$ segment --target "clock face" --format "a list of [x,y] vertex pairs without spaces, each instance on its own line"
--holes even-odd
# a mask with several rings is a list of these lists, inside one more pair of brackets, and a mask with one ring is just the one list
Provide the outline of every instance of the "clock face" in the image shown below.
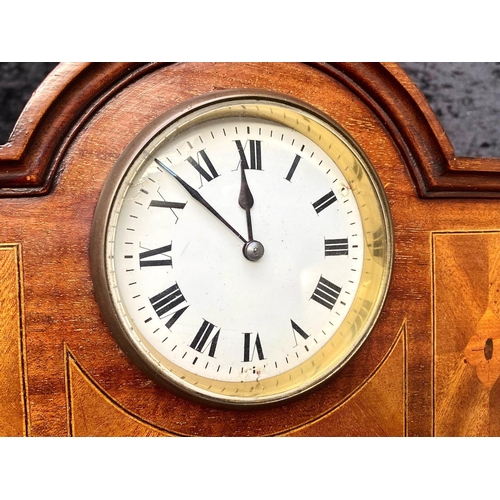
[[119,344],[137,365],[159,383],[203,401],[228,405],[255,405],[279,402],[311,389],[343,367],[367,336],[381,309],[389,281],[392,258],[392,230],[386,201],[373,169],[353,140],[340,128],[304,104],[274,94],[234,92],[211,95],[177,109],[150,125],[123,154],[104,188],[96,213],[92,238],[92,265],[97,297],[106,320]]

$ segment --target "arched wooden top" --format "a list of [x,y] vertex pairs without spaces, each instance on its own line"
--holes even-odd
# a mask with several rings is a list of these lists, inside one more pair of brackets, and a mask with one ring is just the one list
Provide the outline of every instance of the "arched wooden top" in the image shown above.
[[66,149],[74,136],[96,110],[114,94],[150,68],[152,64],[130,63],[60,63],[48,76],[34,93],[21,114],[7,143],[0,146],[0,197],[45,195],[49,193],[57,173],[58,167]]
[[[489,159],[456,157],[453,148],[442,127],[421,92],[398,65],[390,63],[308,63],[313,67],[346,87],[369,107],[383,123],[405,162],[420,196],[426,198],[451,197],[469,197],[500,198],[500,159]],[[62,63],[55,68],[35,92],[22,113],[7,143],[0,146],[0,197],[36,196],[48,194],[57,178],[60,163],[73,138],[99,108],[121,89],[166,63]]]

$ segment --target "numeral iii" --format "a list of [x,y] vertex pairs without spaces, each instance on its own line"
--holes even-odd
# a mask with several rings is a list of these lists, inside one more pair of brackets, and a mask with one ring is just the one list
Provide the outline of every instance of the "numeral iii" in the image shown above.
[[329,256],[348,255],[348,238],[343,238],[341,239],[325,239],[325,256]]

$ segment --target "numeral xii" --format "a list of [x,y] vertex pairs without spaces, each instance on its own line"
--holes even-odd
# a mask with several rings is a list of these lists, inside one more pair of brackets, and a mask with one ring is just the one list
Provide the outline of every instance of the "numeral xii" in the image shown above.
[[248,140],[250,152],[249,150],[250,163],[247,159],[244,148],[240,140],[235,141],[240,156],[241,164],[242,168],[249,169],[262,170],[261,142],[257,140]]

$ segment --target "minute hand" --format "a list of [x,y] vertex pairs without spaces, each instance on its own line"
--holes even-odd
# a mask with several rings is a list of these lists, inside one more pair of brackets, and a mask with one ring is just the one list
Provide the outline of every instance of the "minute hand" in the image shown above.
[[215,210],[201,195],[197,190],[193,188],[188,184],[180,177],[173,171],[162,162],[159,159],[155,158],[155,162],[162,168],[176,179],[188,192],[192,197],[206,208],[218,219],[227,227],[244,243],[248,243],[248,241],[237,231]]

